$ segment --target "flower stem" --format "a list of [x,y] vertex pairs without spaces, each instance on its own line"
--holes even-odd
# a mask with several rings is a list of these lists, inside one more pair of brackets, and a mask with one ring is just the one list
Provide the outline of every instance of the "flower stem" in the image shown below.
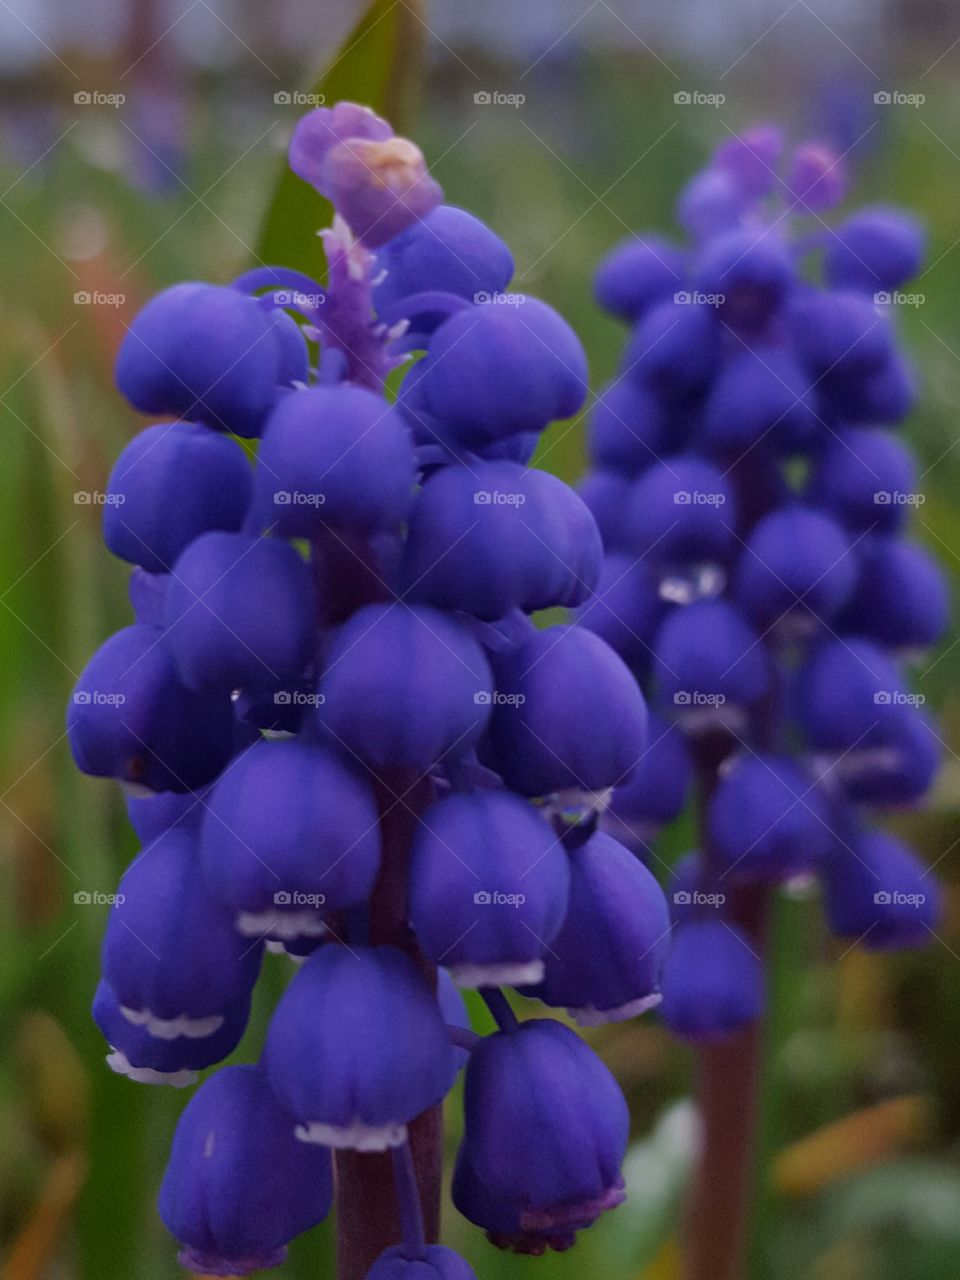
[[413,1158],[409,1143],[392,1150],[395,1187],[403,1233],[403,1243],[411,1258],[423,1256],[426,1243],[422,1211]]
[[497,987],[483,987],[478,990],[495,1020],[500,1031],[512,1031],[518,1026],[518,1022],[502,990]]
[[[338,1280],[363,1280],[375,1260],[385,1249],[402,1241],[406,1224],[404,1206],[398,1198],[394,1162],[389,1153],[366,1154],[340,1150],[335,1157],[337,1220]],[[407,922],[407,875],[410,844],[421,813],[432,800],[433,788],[430,778],[397,769],[381,779],[377,786],[383,854],[380,873],[371,899],[370,940],[373,945],[393,944],[414,957],[428,981],[435,984],[436,972],[423,960]],[[443,1123],[440,1105],[418,1116],[408,1127],[409,1160],[419,1192],[424,1240],[434,1242],[439,1235]]]
[[[764,1034],[762,1021],[756,1021],[719,1043],[705,1045],[699,1052],[699,1094],[703,1144],[689,1211],[685,1280],[744,1280],[752,1188]],[[769,894],[764,887],[737,892],[731,914],[751,946],[760,954],[764,953]]]
[[[745,1280],[760,1100],[764,1034],[764,1023],[759,1019],[720,1041],[702,1045],[698,1055],[699,1081],[699,1110],[702,1132],[700,1156],[688,1209],[684,1280]],[[766,885],[727,888],[726,917],[765,964],[771,893]],[[712,864],[707,815],[722,765],[731,746],[721,735],[698,743],[700,849],[709,883],[717,870]]]

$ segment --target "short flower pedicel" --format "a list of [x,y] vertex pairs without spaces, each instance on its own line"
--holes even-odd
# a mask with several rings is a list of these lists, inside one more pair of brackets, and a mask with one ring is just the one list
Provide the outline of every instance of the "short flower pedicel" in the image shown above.
[[[561,1247],[624,1196],[619,1170],[627,1135],[627,1109],[613,1077],[574,1033],[550,1019],[517,1023],[497,986],[508,982],[589,1022],[626,1017],[658,1002],[668,907],[652,875],[613,837],[595,832],[597,799],[628,780],[645,747],[646,707],[627,666],[604,639],[576,626],[536,630],[527,615],[546,607],[583,605],[600,581],[603,540],[586,503],[559,481],[527,465],[539,434],[553,418],[577,412],[586,394],[586,362],[576,335],[549,306],[520,294],[499,305],[514,268],[507,246],[472,215],[444,204],[418,150],[368,110],[346,103],[306,115],[293,134],[291,166],[335,205],[336,221],[323,236],[329,267],[327,286],[284,268],[257,269],[228,286],[191,283],[164,291],[135,318],[118,358],[117,383],[133,406],[161,417],[126,447],[112,474],[104,529],[109,548],[130,564],[135,622],[106,642],[82,674],[68,714],[68,734],[79,767],[125,785],[130,818],[143,843],[109,922],[95,1016],[111,1046],[110,1066],[138,1081],[187,1085],[240,1044],[264,951],[287,951],[300,966],[273,1015],[260,1063],[226,1068],[204,1081],[181,1117],[159,1205],[190,1269],[231,1276],[280,1263],[288,1241],[327,1214],[332,1160],[393,1161],[403,1240],[387,1237],[392,1208],[378,1205],[363,1233],[381,1255],[362,1260],[372,1280],[472,1276],[464,1260],[425,1239],[415,1167],[416,1124],[442,1101],[468,1058],[467,1126],[454,1195],[461,1209],[500,1245],[531,1253]],[[481,988],[500,1025],[486,1040],[471,1032],[456,984]],[[395,404],[384,395],[385,378],[407,365]],[[253,469],[231,435],[256,440]]]

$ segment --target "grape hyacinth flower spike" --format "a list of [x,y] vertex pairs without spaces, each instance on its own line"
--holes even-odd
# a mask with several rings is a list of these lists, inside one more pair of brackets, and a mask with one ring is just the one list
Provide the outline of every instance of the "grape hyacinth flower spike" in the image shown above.
[[[278,1265],[289,1241],[323,1219],[335,1189],[342,1280],[471,1280],[469,1264],[436,1242],[441,1182],[440,1107],[462,1070],[467,1071],[467,1123],[456,1201],[498,1243],[533,1252],[570,1246],[577,1232],[621,1200],[627,1107],[610,1073],[570,1029],[546,1018],[518,1022],[501,988],[510,985],[592,1022],[630,1016],[658,1002],[668,921],[663,892],[636,856],[598,827],[612,788],[627,787],[647,752],[647,707],[626,660],[624,633],[530,621],[542,609],[587,607],[604,574],[602,535],[587,502],[529,460],[550,421],[579,412],[587,393],[585,353],[572,330],[547,303],[506,290],[514,262],[501,238],[466,211],[445,204],[420,150],[367,108],[343,102],[305,115],[291,141],[291,168],[334,205],[324,285],[285,267],[260,267],[227,284],[190,283],[165,290],[134,319],[117,359],[117,385],[133,407],[158,417],[124,448],[111,477],[103,530],[109,550],[130,566],[134,621],[101,646],[80,677],[68,714],[68,739],[82,771],[120,780],[142,848],[125,875],[109,922],[94,1015],[111,1048],[111,1065],[134,1081],[188,1085],[243,1044],[253,988],[262,965],[297,963],[272,1015],[261,1058],[209,1075],[182,1113],[159,1207],[188,1267],[223,1276]],[[674,571],[683,573],[689,556],[728,565],[733,544],[714,518],[672,546]],[[487,1038],[473,1032],[457,985],[479,988],[499,1027]],[[620,300],[629,313],[660,301],[664,281],[648,260],[649,279]],[[652,637],[664,614],[651,573],[654,603],[643,629]],[[655,742],[641,794],[664,765]],[[403,369],[396,400],[386,379]]]
[[[702,1049],[705,1155],[691,1212],[690,1276],[732,1280],[742,1274],[740,1168],[747,1157],[758,1021],[763,1011],[763,950],[770,899],[784,882],[819,880],[828,927],[839,937],[878,949],[922,945],[929,940],[938,915],[936,885],[907,846],[871,826],[871,813],[920,802],[940,760],[937,732],[911,687],[910,664],[942,637],[949,611],[944,577],[931,555],[904,537],[915,494],[916,466],[894,431],[911,410],[917,388],[897,336],[891,297],[923,264],[924,234],[916,220],[896,209],[876,206],[833,218],[850,184],[843,160],[815,140],[791,148],[780,130],[763,125],[722,143],[680,195],[676,217],[689,243],[647,236],[616,246],[596,272],[596,296],[603,307],[632,327],[618,375],[602,392],[588,441],[593,468],[580,492],[600,521],[605,553],[598,594],[579,609],[579,624],[611,639],[663,722],[684,739],[686,766],[667,788],[655,749],[614,792],[601,826],[645,855],[658,828],[682,806],[691,777],[699,791],[701,849],[676,864],[670,886],[675,924],[660,978],[662,1020],[678,1035],[695,1042],[724,1040]],[[552,948],[558,951],[576,915],[573,910]]]

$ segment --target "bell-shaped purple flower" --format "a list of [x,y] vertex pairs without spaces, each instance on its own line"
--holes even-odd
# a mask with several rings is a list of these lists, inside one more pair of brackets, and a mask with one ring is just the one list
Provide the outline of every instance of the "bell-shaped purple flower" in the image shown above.
[[582,627],[562,626],[532,632],[517,648],[494,656],[496,686],[491,731],[495,765],[509,787],[527,796],[540,796],[563,790],[600,791],[624,781],[641,756],[646,738],[646,707],[641,692],[625,664],[599,637]]
[[275,938],[320,937],[326,932],[322,918],[326,913],[362,903],[372,890],[380,859],[380,838],[376,805],[369,783],[349,758],[326,746],[298,738],[285,741],[260,741],[244,752],[220,777],[207,802],[202,831],[200,868],[207,885],[242,933],[257,938],[267,934]]
[[578,612],[577,621],[607,643],[636,674],[645,674],[653,655],[653,639],[667,608],[660,591],[660,574],[646,559],[637,559],[631,554],[614,553],[606,555],[594,592]]
[[702,251],[693,269],[693,281],[697,291],[712,298],[725,323],[738,328],[758,329],[762,327],[779,307],[794,277],[792,254],[776,229],[752,227],[730,232],[711,241]]
[[856,639],[845,640],[829,638],[816,647],[798,674],[795,691],[796,716],[809,748],[816,754],[815,765],[824,775],[824,783],[839,789],[853,800],[884,804],[903,804],[917,800],[932,782],[940,760],[940,740],[917,705],[917,697],[909,693],[895,664],[872,642]]
[[201,283],[181,283],[159,293],[136,315],[121,345],[116,364],[117,387],[137,409],[150,414],[167,414],[204,423],[208,427],[246,437],[257,436],[279,386],[284,364],[281,343],[268,312],[255,299],[233,288]]
[[692,293],[680,291],[671,298],[659,302],[646,312],[631,336],[621,361],[621,373],[644,383],[672,403],[688,403],[703,391],[715,373],[720,356],[722,328],[715,307],[697,304]]
[[455,1073],[455,1060],[437,1000],[411,960],[396,948],[328,945],[314,952],[305,962],[282,997],[270,1022],[264,1058],[273,1090],[297,1121],[296,1134],[302,1141],[363,1151],[384,1150],[404,1143],[409,1122],[445,1097]]
[[506,461],[442,467],[425,480],[411,515],[400,573],[406,598],[495,621],[516,609],[528,612],[555,606],[575,607],[588,597],[598,580],[602,555],[602,542],[591,512],[574,492],[553,475]]
[[599,832],[571,852],[569,907],[562,926],[546,953],[544,978],[538,985],[525,988],[525,994],[536,996],[552,1007],[565,1007],[580,1025],[595,1025],[635,1017],[660,1003],[660,974],[671,931],[666,898],[655,877],[630,851],[606,834]]
[[678,725],[667,721],[655,714],[650,715],[648,733],[648,745],[630,777],[613,791],[609,807],[601,816],[602,828],[629,847],[642,846],[664,825],[678,816],[686,804],[693,777],[693,763],[687,738]]
[[701,458],[676,456],[664,459],[642,474],[633,488],[630,504],[631,551],[655,564],[668,568],[725,561],[735,544],[734,533],[737,517],[732,491],[720,470]]
[[920,545],[886,535],[864,540],[859,549],[860,576],[856,592],[845,617],[851,630],[872,640],[889,649],[910,652],[931,648],[941,639],[949,623],[949,599],[946,579],[936,560]]
[[440,1245],[427,1245],[420,1251],[412,1252],[404,1245],[388,1248],[376,1261],[367,1274],[365,1280],[476,1280],[475,1272],[464,1259],[453,1251]]
[[[481,302],[487,296],[501,294],[514,274],[513,257],[504,241],[475,216],[463,209],[443,204],[413,224],[380,248],[377,252],[373,296],[378,312],[408,297],[424,292],[445,292],[472,302]],[[418,330],[430,332],[445,318],[445,314],[429,313],[417,315],[416,326]]]
[[734,173],[725,168],[708,167],[691,178],[683,188],[677,203],[677,221],[695,241],[704,242],[717,234],[735,229],[740,225],[748,203]]
[[165,619],[168,639],[182,679],[190,687],[201,691],[232,690],[246,686],[266,685],[297,677],[309,662],[315,617],[313,582],[308,565],[291,545],[279,538],[258,538],[245,534],[212,532],[195,539],[177,560],[165,598]]
[[[246,941],[234,930],[230,916],[208,892],[197,872],[199,853],[196,833],[179,826],[168,831],[143,849],[121,879],[104,940],[102,966],[103,978],[128,1024],[160,1040],[188,1039],[202,1041],[215,1035],[245,1007],[259,970],[261,949],[257,942]],[[125,1045],[112,1036],[114,1046],[123,1056]]]
[[770,666],[768,655],[758,633],[735,607],[726,600],[702,600],[668,613],[655,639],[655,676],[663,713],[672,715],[688,732],[697,733],[725,727],[739,733],[743,729],[749,712],[769,690]]
[[872,428],[847,428],[842,433],[829,438],[815,464],[808,492],[809,499],[835,516],[850,529],[859,532],[894,533],[903,526],[912,507],[916,505],[917,470],[915,460],[903,443],[890,433]]
[[878,368],[831,379],[826,377],[820,382],[821,395],[824,412],[837,419],[852,424],[895,425],[905,420],[915,406],[917,398],[917,379],[912,367],[898,352],[892,352]]
[[332,1205],[332,1166],[329,1152],[296,1141],[290,1118],[273,1097],[262,1068],[248,1064],[224,1067],[202,1084],[180,1117],[159,1196],[159,1212],[165,1226],[183,1245],[179,1260],[189,1271],[219,1276],[245,1275],[283,1263],[288,1242],[323,1221]]
[[571,1029],[551,1020],[532,1020],[484,1039],[472,1053],[465,1077],[465,1129],[454,1178],[453,1199],[461,1214],[485,1229],[495,1245],[522,1253],[542,1253],[548,1248],[563,1250],[573,1245],[577,1231],[590,1226],[604,1210],[618,1206],[625,1199],[620,1168],[628,1139],[629,1113],[616,1079],[588,1046]]
[[909,848],[895,837],[880,831],[865,831],[848,841],[836,844],[822,867],[824,908],[831,931],[838,936],[855,939],[867,949],[890,950],[929,944],[941,910],[938,884]]
[[754,449],[777,456],[809,450],[822,430],[817,417],[817,395],[812,376],[804,371],[788,346],[769,343],[739,348],[730,354],[715,379],[705,400],[702,424],[697,438],[712,455],[734,460]]
[[753,528],[735,569],[733,588],[737,604],[762,628],[789,623],[810,629],[830,623],[850,598],[857,581],[858,563],[847,534],[830,517],[818,511],[793,504],[770,513]]
[[918,273],[923,261],[925,250],[925,232],[919,220],[897,209],[876,206],[860,209],[833,231],[827,242],[824,259],[824,272],[829,283],[834,287],[862,290],[870,295],[896,289]]
[[712,854],[723,875],[735,880],[781,881],[797,873],[812,871],[829,847],[831,835],[822,800],[813,782],[789,758],[743,753],[726,764],[709,804],[707,821]]
[[683,288],[686,276],[685,257],[681,250],[661,238],[630,236],[612,249],[602,261],[596,273],[594,287],[596,299],[605,310],[625,321],[636,322],[654,303],[667,298]]
[[668,1028],[676,1035],[695,1041],[721,1038],[731,1034],[761,1015],[764,1000],[762,962],[739,931],[721,919],[695,919],[679,924],[674,931],[662,978],[662,999],[660,1014]]
[[575,332],[557,312],[540,300],[519,294],[510,296],[513,306],[495,298],[454,313],[433,334],[427,357],[418,368],[417,386],[423,409],[442,423],[452,438],[474,449],[519,433],[541,431],[554,419],[571,417],[583,404],[588,384],[586,357]]
[[428,959],[449,969],[458,984],[469,987],[515,985],[538,982],[544,974],[544,959],[567,911],[570,875],[564,846],[540,813],[528,802],[504,792],[488,790],[453,795],[428,808],[423,815],[412,845],[410,879],[410,922]]
[[235,723],[228,694],[198,694],[181,683],[172,654],[159,629],[137,623],[116,633],[93,655],[77,681],[67,713],[67,732],[76,764],[83,772],[102,777],[113,777],[126,784],[156,792],[186,792],[204,786],[220,773],[233,752]]
[[115,463],[108,482],[108,501],[104,508],[104,539],[114,554],[155,574],[168,573],[180,554],[194,538],[210,530],[238,531],[246,514],[252,493],[253,473],[241,449],[235,443],[199,425],[183,421],[157,424],[143,430],[127,445]]
[[[154,1033],[160,1025],[155,1021],[144,1022],[139,1016],[131,1022],[130,1012],[107,981],[98,983],[92,1006],[92,1017],[111,1049],[105,1060],[111,1070],[137,1083],[180,1088],[192,1086],[197,1082],[198,1072],[222,1061],[237,1048],[247,1030],[252,994],[247,992],[225,1007],[221,1023],[214,1032],[200,1036],[177,1034],[163,1039]],[[209,1027],[198,1021],[199,1031]]]
[[362,607],[334,634],[327,652],[316,717],[322,730],[356,756],[377,767],[401,766],[426,769],[450,753],[461,754],[472,746],[484,728],[490,712],[492,677],[483,651],[466,626],[454,617],[428,607],[409,608],[398,603]]
[[632,537],[630,503],[633,486],[630,478],[615,471],[605,470],[595,470],[586,476],[577,487],[577,492],[593,515],[601,534],[605,548],[609,551],[632,552]]
[[413,500],[414,460],[409,431],[401,415],[373,391],[345,383],[333,386],[313,386],[282,397],[267,423],[259,453],[255,482],[256,511],[264,527],[287,537],[316,537],[326,529],[368,535],[379,530],[395,529],[404,519]]
[[891,321],[876,309],[871,300],[856,292],[820,290],[808,287],[793,291],[786,309],[787,326],[798,356],[808,369],[821,379],[825,387],[833,387],[848,379],[876,373],[891,359],[894,351]]
[[591,460],[597,467],[606,467],[637,475],[660,458],[666,442],[669,418],[662,400],[641,382],[635,379],[620,377],[600,393],[591,413],[588,434],[588,448]]

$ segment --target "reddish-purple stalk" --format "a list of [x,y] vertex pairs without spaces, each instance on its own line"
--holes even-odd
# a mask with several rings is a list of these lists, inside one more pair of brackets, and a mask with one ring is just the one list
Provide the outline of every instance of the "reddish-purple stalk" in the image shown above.
[[[702,1128],[702,1146],[688,1211],[685,1280],[743,1280],[748,1244],[749,1212],[753,1184],[763,1042],[763,1021],[758,1019],[725,1040],[702,1046],[699,1051],[699,1106]],[[764,955],[769,895],[764,887],[736,893],[730,915],[759,955]]]
[[[701,1128],[701,1148],[687,1211],[684,1280],[744,1280],[749,1242],[749,1215],[754,1180],[764,1035],[764,1024],[761,1018],[720,1041],[702,1044],[698,1052],[698,1106]],[[716,881],[727,895],[728,917],[763,962],[766,956],[770,893],[767,886],[728,887]],[[705,817],[720,769],[730,747],[725,733],[698,743],[700,849],[708,881],[711,876],[711,854]],[[762,739],[773,742],[776,707],[775,691],[762,707],[758,726]]]
[[[362,1280],[382,1250],[402,1242],[403,1228],[396,1192],[393,1159],[389,1153],[375,1154],[340,1151],[335,1160],[337,1227],[338,1280]],[[410,844],[421,814],[433,797],[432,781],[409,771],[393,770],[377,786],[383,851],[381,870],[373,894],[370,913],[370,944],[394,944],[413,956],[432,985],[436,983],[436,971],[424,961],[407,922],[407,876]],[[442,1168],[443,1108],[438,1105],[420,1116],[409,1127],[409,1138],[419,1191],[425,1239],[435,1243],[439,1235]]]

